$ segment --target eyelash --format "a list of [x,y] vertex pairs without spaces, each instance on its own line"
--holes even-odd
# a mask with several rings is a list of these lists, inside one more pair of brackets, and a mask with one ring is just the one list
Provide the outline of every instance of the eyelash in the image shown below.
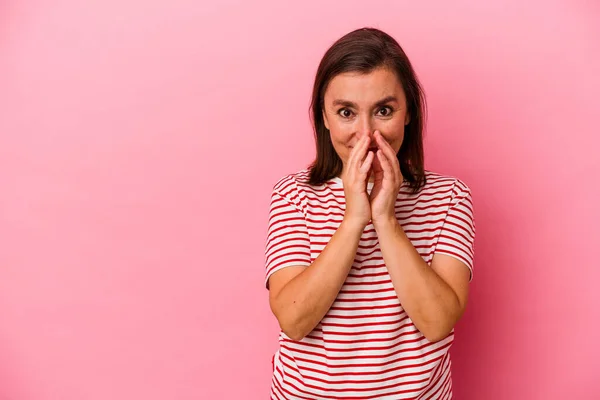
[[[387,114],[386,115],[382,115],[382,117],[388,117],[395,111],[389,106],[385,106],[381,108],[380,108],[378,112],[384,109],[385,109],[389,110]],[[346,108],[342,108],[337,112],[338,116],[339,114],[342,118],[347,119],[351,116],[347,117],[341,114],[344,111],[348,111],[353,112]]]

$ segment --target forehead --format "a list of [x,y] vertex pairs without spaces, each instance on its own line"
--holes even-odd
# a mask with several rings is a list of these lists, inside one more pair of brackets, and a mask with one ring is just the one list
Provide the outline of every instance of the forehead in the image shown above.
[[340,99],[360,103],[376,102],[383,98],[390,96],[396,96],[400,101],[405,101],[404,91],[400,82],[395,73],[387,68],[379,68],[367,73],[349,72],[340,74],[334,77],[329,84],[326,90],[324,97],[325,102],[327,103]]

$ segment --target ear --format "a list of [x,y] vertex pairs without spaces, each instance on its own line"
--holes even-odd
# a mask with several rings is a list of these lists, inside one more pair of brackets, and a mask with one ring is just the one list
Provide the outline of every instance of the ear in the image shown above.
[[324,124],[327,130],[330,130],[327,116],[324,109],[323,108],[322,113]]
[[405,126],[409,124],[410,122],[410,114],[407,113],[405,117]]

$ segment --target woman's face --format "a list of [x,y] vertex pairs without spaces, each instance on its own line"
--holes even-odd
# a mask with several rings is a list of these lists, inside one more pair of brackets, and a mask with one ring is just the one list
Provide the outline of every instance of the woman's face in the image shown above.
[[354,146],[363,136],[368,135],[371,139],[370,149],[378,149],[373,134],[377,129],[397,154],[403,142],[405,125],[409,123],[410,117],[407,113],[406,99],[402,86],[395,73],[389,69],[383,67],[366,74],[353,72],[340,74],[334,77],[329,84],[324,95],[324,101],[323,114],[325,126],[329,131],[334,148],[345,165]]

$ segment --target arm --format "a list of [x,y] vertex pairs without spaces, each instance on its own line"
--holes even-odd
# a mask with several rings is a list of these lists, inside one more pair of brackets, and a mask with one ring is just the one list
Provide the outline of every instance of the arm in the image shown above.
[[288,267],[273,273],[269,280],[270,293],[269,298],[271,308],[285,334],[294,340],[300,340],[313,330],[325,315],[335,300],[351,268],[364,227],[344,220],[324,249],[314,262],[308,267]]
[[387,266],[394,288],[403,307],[416,326],[429,341],[437,341],[445,338],[449,334],[464,312],[467,301],[470,270],[464,263],[453,257],[442,254],[435,254],[430,268],[409,240],[398,221],[395,219],[380,223],[375,226],[377,231],[384,260]]
[[[366,185],[374,154],[366,154],[370,140],[366,135],[354,148],[342,172],[346,205],[343,221],[321,253],[308,267],[290,265],[275,272],[269,277],[270,299],[270,306],[282,329],[287,336],[295,340],[301,340],[318,325],[333,304],[352,266],[361,236],[371,216]],[[288,236],[295,237],[297,232],[288,232]],[[302,216],[296,213],[296,220],[301,220]]]
[[463,313],[467,302],[474,233],[470,196],[468,192],[461,196],[455,197],[455,203],[451,205],[430,267],[422,258],[407,236],[395,217],[395,204],[403,179],[398,161],[394,151],[377,131],[375,136],[379,149],[377,154],[381,167],[375,173],[375,184],[371,195],[373,222],[378,236],[382,254],[396,293],[404,309],[415,325],[428,340],[435,341],[445,338],[451,331]]

